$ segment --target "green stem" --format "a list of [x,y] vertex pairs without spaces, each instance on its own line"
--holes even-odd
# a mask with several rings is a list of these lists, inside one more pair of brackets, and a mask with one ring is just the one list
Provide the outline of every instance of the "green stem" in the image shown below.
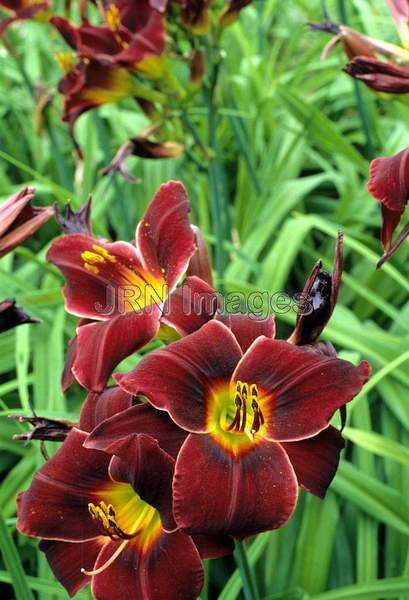
[[[225,261],[224,241],[225,225],[227,218],[228,207],[225,200],[220,179],[220,175],[217,154],[216,136],[218,116],[217,106],[215,100],[215,94],[220,68],[220,58],[213,60],[209,85],[205,91],[208,111],[208,146],[213,152],[208,164],[208,169],[211,197],[211,208],[212,222],[216,238],[215,251],[215,264],[217,276],[217,282],[219,291],[223,292],[223,284]],[[209,53],[215,53],[215,49],[212,48]]]
[[[371,160],[374,156],[374,146],[372,138],[369,115],[364,101],[359,81],[354,80],[354,88],[358,112],[361,120],[363,130],[365,135],[366,145],[366,157]],[[345,0],[338,0],[338,8],[341,22],[346,25],[347,25],[348,20]]]
[[245,546],[243,542],[237,542],[235,547],[234,556],[242,581],[245,600],[259,600],[259,596],[255,579],[250,566],[247,555]]

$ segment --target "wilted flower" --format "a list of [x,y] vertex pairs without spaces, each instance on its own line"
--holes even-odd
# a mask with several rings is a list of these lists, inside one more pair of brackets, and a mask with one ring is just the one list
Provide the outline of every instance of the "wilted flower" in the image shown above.
[[42,1],[38,0],[0,0],[0,7],[12,12],[12,15],[0,22],[0,35],[2,35],[8,26],[14,22],[20,20],[30,19],[34,17],[40,17],[40,14],[48,10],[49,6],[49,0]]
[[[327,58],[330,52],[338,43],[342,44],[344,51],[350,62],[343,70],[351,76],[362,81],[369,87],[377,91],[400,94],[408,92],[407,81],[408,70],[396,65],[397,62],[409,63],[409,51],[405,48],[362,34],[346,26],[329,22],[309,24],[314,31],[324,31],[334,35],[331,41],[326,45],[322,54],[323,59]],[[397,7],[399,0],[392,0],[387,4]],[[390,62],[379,61],[379,56],[385,57]]]
[[120,147],[111,163],[101,171],[103,175],[112,174],[119,171],[125,178],[132,182],[135,182],[135,178],[128,170],[125,163],[127,157],[132,155],[147,159],[167,159],[179,157],[183,151],[183,146],[175,142],[157,142],[152,140],[148,137],[152,130],[156,129],[157,126],[148,128],[132,138]]
[[140,348],[156,336],[159,326],[160,311],[169,294],[175,287],[184,272],[195,249],[194,236],[188,220],[190,205],[183,185],[178,182],[170,182],[162,186],[148,207],[136,230],[136,244],[121,242],[108,243],[82,234],[66,235],[53,243],[46,257],[61,269],[66,279],[65,293],[66,310],[91,322],[80,323],[72,355],[72,369],[79,382],[89,389],[102,390],[114,368],[120,361]]
[[382,225],[381,240],[385,253],[377,265],[379,267],[394,254],[404,240],[409,234],[409,224],[405,226],[392,245],[392,238],[393,234],[400,221],[409,198],[409,147],[393,156],[377,158],[372,161],[370,167],[370,175],[368,185],[368,190],[373,197],[381,202]]
[[252,331],[251,318],[241,322],[241,336],[250,347],[245,351],[232,331],[223,324],[213,320],[191,335],[143,358],[132,372],[114,376],[120,386],[129,393],[144,395],[158,410],[167,411],[176,424],[189,433],[177,457],[173,484],[175,521],[179,528],[190,533],[227,534],[240,538],[283,525],[293,512],[297,499],[298,483],[319,496],[323,496],[336,471],[340,450],[343,445],[341,434],[329,425],[332,414],[355,396],[369,377],[370,367],[364,360],[357,368],[349,362],[307,351],[284,341],[277,341]]
[[339,231],[336,244],[333,273],[328,273],[322,269],[322,261],[318,260],[314,266],[307,280],[300,299],[296,321],[296,326],[288,341],[297,345],[301,345],[314,344],[321,334],[332,315],[336,305],[341,281],[343,265],[343,233]]
[[358,56],[351,61],[343,70],[354,78],[364,82],[367,86],[376,91],[394,94],[404,94],[409,92],[409,68],[399,66],[373,58],[369,58]]
[[170,455],[161,449],[157,441],[145,435],[134,435],[116,444],[111,455],[82,447],[88,434],[73,428],[60,450],[35,474],[31,486],[18,497],[18,528],[21,533],[42,539],[40,547],[45,554],[55,575],[71,595],[75,595],[86,583],[91,583],[94,597],[116,600],[120,598],[143,598],[147,600],[194,600],[199,595],[203,582],[203,572],[198,550],[190,537],[177,531],[172,512],[172,481],[174,462]]
[[0,257],[2,257],[35,233],[42,225],[50,219],[54,212],[53,207],[36,207],[31,205],[35,190],[32,188],[24,188],[0,205]]
[[20,308],[16,305],[16,301],[13,299],[7,299],[0,302],[0,333],[4,332],[11,329],[23,324],[30,323],[39,323],[39,320],[33,318],[28,315]]

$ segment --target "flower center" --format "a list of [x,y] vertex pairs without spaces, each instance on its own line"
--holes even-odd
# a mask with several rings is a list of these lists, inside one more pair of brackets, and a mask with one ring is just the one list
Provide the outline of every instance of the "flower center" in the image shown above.
[[157,278],[148,272],[142,269],[139,265],[130,263],[126,264],[123,259],[112,254],[104,248],[94,244],[90,250],[86,250],[81,253],[84,269],[111,285],[118,298],[113,298],[117,303],[117,310],[122,313],[141,310],[145,307],[154,304],[161,304],[165,299],[168,293],[165,280]]
[[125,533],[118,525],[116,519],[116,513],[112,504],[107,504],[102,500],[97,506],[92,503],[88,503],[88,510],[91,516],[96,523],[98,529],[101,535],[108,536],[113,540],[127,540],[131,539],[140,533],[141,530],[139,529],[132,533]]
[[248,417],[248,406],[251,407],[252,413],[252,423],[250,429],[250,433],[254,436],[260,429],[260,428],[264,423],[264,418],[258,403],[259,394],[258,389],[256,384],[249,384],[245,382],[237,381],[236,386],[236,390],[234,402],[235,406],[235,414],[233,419],[227,428],[227,431],[232,432],[238,432],[243,433],[246,428]]
[[[108,538],[104,544],[111,544],[111,540],[118,543],[112,553],[101,566],[93,570],[81,569],[82,573],[90,577],[100,574],[113,564],[129,543],[141,553],[148,551],[163,532],[159,514],[155,508],[143,501],[130,485],[115,483],[112,488],[102,493],[106,501],[101,500],[98,504],[88,503],[88,511],[95,524],[100,535]],[[119,518],[113,504],[109,501],[113,501],[118,508]],[[122,524],[120,528],[118,521]]]

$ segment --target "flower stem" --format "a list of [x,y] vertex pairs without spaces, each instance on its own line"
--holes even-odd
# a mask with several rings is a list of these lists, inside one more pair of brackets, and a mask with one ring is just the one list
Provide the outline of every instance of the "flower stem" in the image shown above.
[[[358,112],[361,120],[363,130],[365,135],[366,147],[366,158],[371,159],[375,156],[371,131],[369,114],[363,98],[361,86],[360,82],[354,80],[353,82]],[[345,25],[347,25],[348,20],[345,0],[338,0],[338,9],[341,22]]]
[[246,600],[259,600],[259,596],[255,579],[249,563],[245,546],[243,542],[236,542],[234,553],[234,558],[242,580],[244,596]]

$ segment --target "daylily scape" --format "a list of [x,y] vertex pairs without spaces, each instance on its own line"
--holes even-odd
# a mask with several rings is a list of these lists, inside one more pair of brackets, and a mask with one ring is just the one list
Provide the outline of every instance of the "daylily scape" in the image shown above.
[[[338,358],[332,345],[318,340],[335,307],[342,274],[342,233],[337,239],[333,274],[324,271],[319,260],[306,282],[294,332],[287,341],[275,338],[274,314],[262,319],[250,313],[221,313],[219,297],[213,288],[208,250],[199,230],[189,223],[190,202],[183,184],[172,180],[161,186],[136,227],[135,240],[109,242],[91,234],[89,201],[77,214],[68,206],[66,214],[56,213],[65,234],[52,243],[47,258],[63,272],[66,310],[80,318],[75,339],[70,344],[63,376],[64,390],[76,379],[88,392],[78,423],[36,417],[19,419],[34,426],[31,432],[16,437],[31,440],[65,440],[57,452],[37,471],[29,488],[18,496],[18,531],[41,540],[40,546],[58,580],[72,596],[88,583],[96,599],[139,598],[146,600],[197,599],[204,581],[201,558],[216,558],[233,552],[234,542],[284,525],[294,512],[300,487],[323,499],[337,469],[344,442],[341,430],[331,421],[361,390],[370,375],[370,365],[364,360],[357,366]],[[119,363],[155,339],[160,346],[146,353],[131,371],[114,373]],[[195,301],[187,308],[180,283],[189,288]],[[115,292],[115,300],[106,312],[107,289]]]

